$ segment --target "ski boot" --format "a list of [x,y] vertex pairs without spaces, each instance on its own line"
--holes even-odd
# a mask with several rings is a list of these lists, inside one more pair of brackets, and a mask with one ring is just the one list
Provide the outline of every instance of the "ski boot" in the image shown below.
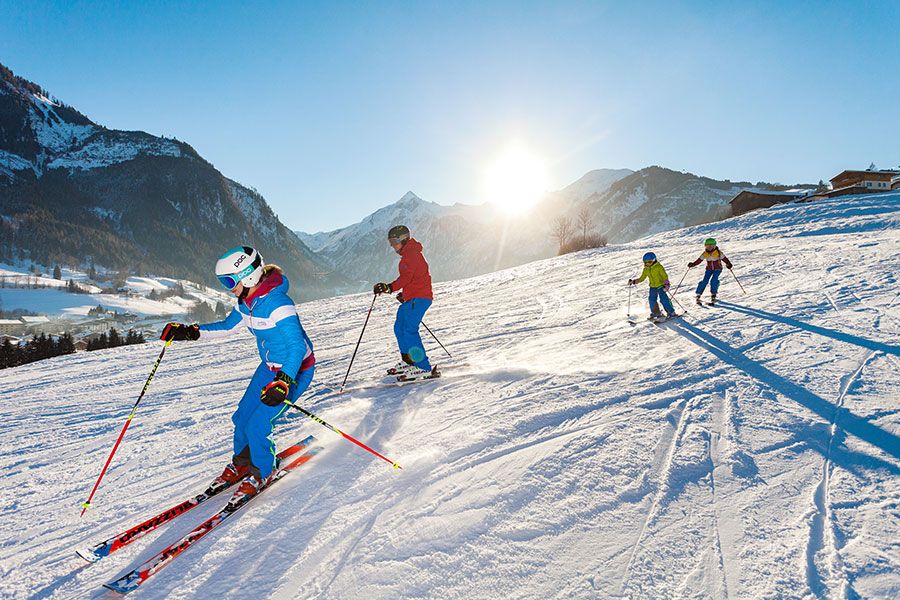
[[701,300],[701,296],[702,295],[698,294],[696,296],[696,304],[700,306],[704,305],[703,304]]
[[251,497],[256,495],[266,487],[272,479],[272,475],[266,478],[260,478],[258,474],[250,474],[242,480],[241,484],[232,496],[229,504],[243,502],[245,498]]
[[416,368],[412,360],[408,354],[401,354],[401,361],[396,364],[395,366],[390,368],[386,371],[388,375],[401,375],[405,374],[412,369]]
[[413,370],[407,372],[397,377],[397,382],[412,381],[423,379],[439,378],[442,375],[437,365],[435,366],[429,371],[417,367],[413,367]]
[[647,320],[652,321],[657,321],[663,317],[663,314],[660,312],[651,312],[647,319]]
[[245,465],[237,466],[232,462],[225,467],[222,473],[212,481],[206,491],[207,494],[213,493],[226,488],[236,483],[248,475],[250,471],[250,467]]
[[715,306],[717,298],[717,295],[715,294],[711,294],[711,298],[709,302],[710,307],[711,306]]
[[386,371],[388,375],[395,375],[397,376],[405,374],[414,369],[417,368],[413,365],[408,364],[402,361],[400,361],[395,365]]

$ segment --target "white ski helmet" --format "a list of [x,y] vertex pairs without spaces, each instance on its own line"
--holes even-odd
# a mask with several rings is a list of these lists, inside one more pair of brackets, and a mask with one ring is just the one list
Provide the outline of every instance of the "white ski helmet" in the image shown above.
[[224,253],[217,262],[215,270],[217,277],[224,287],[232,291],[240,282],[246,289],[256,286],[262,277],[264,264],[262,257],[254,248],[246,246],[238,246]]

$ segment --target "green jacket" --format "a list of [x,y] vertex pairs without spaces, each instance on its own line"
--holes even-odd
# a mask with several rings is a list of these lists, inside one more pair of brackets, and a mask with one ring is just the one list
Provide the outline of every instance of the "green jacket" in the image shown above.
[[653,264],[644,268],[640,278],[635,281],[638,283],[649,277],[649,286],[652,288],[657,288],[661,287],[668,282],[668,276],[662,265],[658,262],[654,262]]

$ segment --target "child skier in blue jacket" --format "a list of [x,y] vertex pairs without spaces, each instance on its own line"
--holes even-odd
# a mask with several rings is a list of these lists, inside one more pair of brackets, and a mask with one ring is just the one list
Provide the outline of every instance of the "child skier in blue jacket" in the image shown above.
[[261,363],[257,368],[232,418],[235,427],[233,439],[234,457],[214,484],[223,482],[234,483],[242,479],[239,491],[249,495],[255,494],[267,484],[275,465],[275,446],[272,436],[274,423],[289,407],[285,402],[299,397],[311,383],[315,368],[315,359],[312,343],[301,325],[294,303],[287,294],[289,283],[278,266],[264,264],[261,256],[253,247],[241,246],[226,252],[216,264],[216,276],[238,299],[237,305],[224,320],[203,325],[170,323],[163,330],[161,340],[189,340],[222,338],[246,326],[256,338]]

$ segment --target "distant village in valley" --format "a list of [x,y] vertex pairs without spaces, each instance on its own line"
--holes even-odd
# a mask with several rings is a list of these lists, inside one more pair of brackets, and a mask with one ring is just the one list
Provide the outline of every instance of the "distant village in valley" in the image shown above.
[[224,317],[226,313],[225,295],[198,284],[165,278],[134,277],[98,272],[93,267],[87,272],[61,268],[57,264],[48,274],[32,263],[27,269],[5,264],[0,272],[0,369],[72,352],[97,350],[144,342],[157,336],[165,322],[175,319],[210,321]]

